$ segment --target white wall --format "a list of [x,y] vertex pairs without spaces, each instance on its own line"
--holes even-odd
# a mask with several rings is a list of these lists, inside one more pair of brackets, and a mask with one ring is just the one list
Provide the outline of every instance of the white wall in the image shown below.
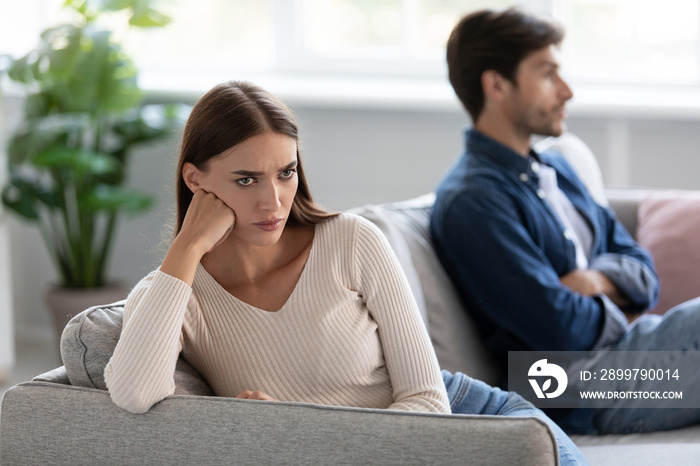
[[[406,199],[431,191],[457,155],[461,147],[462,129],[468,119],[457,109],[431,110],[386,110],[298,105],[291,103],[299,118],[302,134],[301,148],[304,165],[315,199],[329,209],[341,210],[367,203],[380,203]],[[694,120],[666,121],[633,118],[610,120],[600,116],[577,116],[574,112],[568,127],[590,145],[602,165],[606,184],[687,189],[700,189],[700,157],[696,155],[696,148],[700,147],[700,123]],[[178,141],[175,137],[169,141],[141,150],[133,155],[131,183],[156,195],[159,201],[158,206],[149,214],[123,222],[112,257],[110,275],[132,285],[159,264],[163,251],[160,245],[162,224],[172,218],[172,176]],[[36,230],[13,219],[11,223],[11,264],[16,326],[21,329],[49,328],[49,321],[42,299],[43,290],[56,277]],[[629,148],[628,155],[619,158],[610,152]]]
[[[9,253],[10,247],[10,237],[6,211],[0,203],[0,384],[4,378],[14,366],[15,359],[14,348],[14,329],[12,306],[12,294],[11,279],[12,271]],[[0,186],[4,183],[5,177],[6,155],[4,150],[6,137],[3,130],[4,114],[3,98],[0,94]]]
[[[628,186],[679,189],[700,189],[700,119],[660,119],[648,118],[608,119],[604,117],[574,117],[569,120],[569,130],[581,137],[591,148],[596,155],[602,171],[605,184],[609,186],[623,187]],[[621,153],[626,148],[627,154]]]
[[12,302],[12,296],[9,248],[9,234],[6,222],[1,218],[4,214],[0,211],[0,381],[14,367],[15,361]]

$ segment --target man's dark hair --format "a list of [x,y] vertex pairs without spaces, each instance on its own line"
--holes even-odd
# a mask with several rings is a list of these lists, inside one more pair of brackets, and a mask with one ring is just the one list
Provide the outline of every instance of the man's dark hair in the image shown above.
[[447,60],[450,81],[458,97],[475,123],[483,109],[485,100],[481,79],[483,73],[488,70],[494,70],[514,84],[518,65],[527,55],[551,45],[558,45],[563,39],[564,33],[561,27],[514,8],[501,11],[483,10],[472,13],[464,17],[454,28],[447,43]]

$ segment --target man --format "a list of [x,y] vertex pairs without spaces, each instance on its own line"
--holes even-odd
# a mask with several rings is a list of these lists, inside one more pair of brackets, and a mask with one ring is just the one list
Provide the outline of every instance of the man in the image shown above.
[[[485,343],[501,361],[504,377],[508,351],[671,350],[697,349],[700,342],[700,302],[691,302],[671,317],[646,316],[631,326],[627,323],[657,303],[659,284],[650,254],[633,241],[610,210],[597,204],[567,162],[557,153],[537,153],[530,147],[530,135],[560,136],[565,129],[565,104],[574,95],[559,71],[558,47],[564,32],[557,26],[512,8],[503,12],[479,11],[467,16],[453,30],[446,49],[451,85],[473,120],[473,128],[465,132],[465,150],[439,186],[431,221],[431,230],[437,254],[482,331]],[[569,432],[602,433],[668,429],[700,421],[700,410],[683,410],[679,416],[667,410],[552,410],[546,411]],[[691,365],[686,373],[699,371]],[[697,378],[685,387],[700,383]]]

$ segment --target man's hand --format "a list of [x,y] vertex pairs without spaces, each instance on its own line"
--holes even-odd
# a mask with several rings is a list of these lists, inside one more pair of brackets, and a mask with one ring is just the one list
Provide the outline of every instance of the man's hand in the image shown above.
[[600,271],[592,269],[576,269],[565,275],[560,278],[560,282],[572,290],[585,296],[592,296],[604,294],[619,307],[623,308],[630,303],[610,279]]
[[263,392],[259,391],[245,390],[234,398],[243,399],[259,400],[276,401],[280,401],[275,399]]

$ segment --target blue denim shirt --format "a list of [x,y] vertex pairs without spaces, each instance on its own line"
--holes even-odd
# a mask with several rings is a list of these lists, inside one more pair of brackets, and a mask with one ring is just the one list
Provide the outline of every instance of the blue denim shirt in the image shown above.
[[596,204],[574,171],[561,155],[553,152],[538,154],[533,151],[526,158],[476,130],[466,130],[466,149],[438,187],[431,220],[431,231],[437,255],[456,285],[467,308],[480,326],[487,345],[505,365],[508,351],[582,351],[603,348],[618,341],[626,332],[627,320],[619,308],[604,295],[590,297],[579,294],[561,284],[559,278],[576,268],[575,245],[556,213],[551,208],[539,186],[539,164],[546,164],[556,169],[558,185],[588,223],[593,233],[593,246],[588,266],[604,273],[631,302],[630,311],[642,312],[658,301],[659,283],[650,254],[635,242],[609,209]]

